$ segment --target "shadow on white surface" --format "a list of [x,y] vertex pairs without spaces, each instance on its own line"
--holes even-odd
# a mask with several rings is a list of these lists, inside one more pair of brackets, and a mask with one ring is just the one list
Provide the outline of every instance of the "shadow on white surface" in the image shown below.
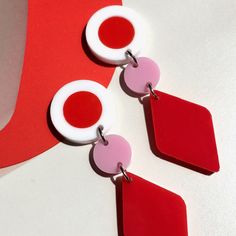
[[14,111],[20,82],[23,63],[25,43],[26,39],[27,12],[27,0],[20,0],[22,1],[14,0],[9,1],[7,0],[0,0],[0,130],[7,124],[11,117]]
[[[24,56],[24,52],[26,36],[27,14],[27,0],[17,1],[19,0],[0,0],[0,130],[4,128],[11,118],[13,114],[15,109],[16,99],[18,94],[18,90],[21,78],[22,69]],[[25,163],[21,163],[7,168],[0,169],[0,178],[16,169]]]

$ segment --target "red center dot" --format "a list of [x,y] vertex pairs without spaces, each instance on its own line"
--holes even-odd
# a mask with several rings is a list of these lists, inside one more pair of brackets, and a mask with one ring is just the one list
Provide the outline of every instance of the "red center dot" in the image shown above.
[[97,96],[92,93],[88,92],[79,92],[72,94],[66,101],[63,109],[64,113],[64,116],[67,122],[73,126],[79,128],[86,128],[91,126],[96,123],[99,119],[101,115],[102,111],[102,105],[100,101]]
[[126,46],[131,43],[134,37],[135,31],[133,26],[127,19],[120,17],[111,17],[103,22],[100,27],[98,32],[100,40],[102,41],[102,43],[108,47],[116,49],[125,47]]

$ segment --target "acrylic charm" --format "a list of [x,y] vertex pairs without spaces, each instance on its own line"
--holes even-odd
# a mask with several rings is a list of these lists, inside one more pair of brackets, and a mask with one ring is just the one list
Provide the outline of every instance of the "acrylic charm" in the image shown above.
[[101,124],[104,128],[104,132],[107,132],[110,128],[113,122],[114,113],[112,99],[110,94],[108,90],[97,82],[86,80],[77,80],[79,81],[74,81],[65,85],[57,92],[52,101],[50,109],[50,113],[52,122],[57,131],[67,139],[73,142],[78,143],[89,143],[93,141],[97,140],[97,127]]
[[152,120],[155,138],[155,143],[158,155],[166,159],[204,173],[208,174],[219,171],[219,164],[215,138],[211,114],[205,107],[192,103],[168,94],[158,91],[154,91],[158,98],[150,95],[150,104],[152,116]]
[[93,158],[96,165],[102,172],[109,174],[119,174],[121,171],[119,166],[119,162],[124,167],[122,168],[127,169],[130,163],[132,154],[130,145],[129,144],[124,138],[118,135],[105,135],[107,136],[103,138],[105,139],[100,139],[95,145],[93,152]]
[[127,57],[126,52],[128,49],[132,50],[133,54],[137,55],[139,53],[144,42],[143,31],[143,22],[140,16],[133,10],[129,8],[123,6],[119,6],[109,6],[101,9],[94,13],[94,14],[89,20],[86,27],[86,37],[87,43],[91,51],[102,61],[106,63],[119,65],[120,64],[124,64],[129,62],[129,58]]
[[139,94],[146,94],[150,92],[147,85],[149,82],[154,87],[156,86],[160,78],[160,70],[157,64],[152,60],[148,58],[144,57],[140,57],[136,58],[128,64],[124,71],[124,80],[127,87],[133,92]]
[[176,236],[188,236],[186,206],[184,200],[180,196],[145,180],[131,173],[126,173],[133,180],[129,182],[123,177],[121,185],[122,198],[123,234],[120,235],[131,236]]

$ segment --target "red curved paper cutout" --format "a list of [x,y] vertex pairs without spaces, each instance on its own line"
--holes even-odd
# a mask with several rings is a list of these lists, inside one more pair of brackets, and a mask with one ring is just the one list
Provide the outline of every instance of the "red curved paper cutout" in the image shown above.
[[114,72],[114,68],[98,63],[85,53],[84,48],[87,50],[83,38],[84,29],[89,18],[97,10],[108,5],[121,4],[121,0],[98,0],[82,1],[74,0],[66,1],[28,0],[28,15],[27,38],[24,62],[20,87],[15,111],[13,117],[5,128],[0,131],[0,168],[5,167],[19,163],[29,159],[47,150],[55,145],[59,142],[51,132],[48,126],[47,114],[51,99],[58,89],[65,84],[71,81],[81,79],[87,79],[96,81],[106,86],[108,85]]

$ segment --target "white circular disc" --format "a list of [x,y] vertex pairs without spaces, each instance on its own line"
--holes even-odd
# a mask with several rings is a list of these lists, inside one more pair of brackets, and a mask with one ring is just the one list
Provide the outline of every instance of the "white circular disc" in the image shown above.
[[[105,87],[98,83],[93,81],[87,80],[77,80],[79,81],[74,81],[67,84],[62,87],[55,95],[51,103],[50,110],[51,119],[53,124],[57,131],[67,139],[73,142],[82,144],[89,143],[94,141],[98,139],[97,132],[98,126],[102,125],[104,127],[103,132],[106,133],[110,128],[113,122],[114,115],[114,111],[113,109],[114,105],[112,102],[111,95]],[[89,92],[97,96],[100,101],[102,106],[102,110],[101,115],[99,119],[96,123],[89,127],[85,128],[78,128],[71,125],[65,118],[63,109],[66,101],[71,95],[77,92],[83,92],[81,91]]]
[[[126,55],[126,51],[129,49],[131,50],[133,55],[137,55],[139,53],[144,42],[143,35],[144,35],[143,26],[143,22],[140,16],[133,10],[129,8],[122,6],[115,5],[111,6],[105,7],[101,9],[94,13],[94,14],[90,19],[87,24],[86,31],[86,37],[88,45],[90,49],[94,54],[97,58],[106,63],[119,65],[122,64],[128,64],[129,60]],[[99,29],[102,23],[106,20],[113,17],[120,17],[125,19],[129,21],[132,25],[134,29],[134,36],[131,42],[127,45],[125,47],[116,49],[108,47],[102,43],[99,37]]]

